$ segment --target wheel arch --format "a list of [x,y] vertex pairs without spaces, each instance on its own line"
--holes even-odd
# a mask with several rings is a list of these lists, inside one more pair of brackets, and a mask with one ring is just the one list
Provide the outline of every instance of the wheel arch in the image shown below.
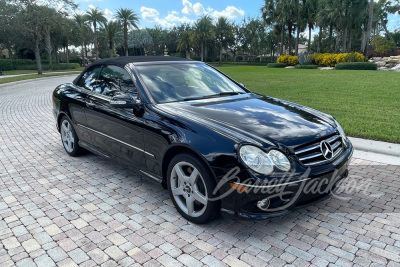
[[170,162],[174,156],[183,153],[188,153],[196,157],[204,163],[214,179],[216,179],[215,173],[213,171],[209,163],[205,157],[200,152],[185,144],[177,144],[168,148],[163,157],[162,164],[162,185],[166,190],[167,186],[167,174],[168,166]]
[[57,117],[57,129],[59,133],[60,131],[60,125],[61,119],[65,116],[72,121],[69,112],[60,111]]

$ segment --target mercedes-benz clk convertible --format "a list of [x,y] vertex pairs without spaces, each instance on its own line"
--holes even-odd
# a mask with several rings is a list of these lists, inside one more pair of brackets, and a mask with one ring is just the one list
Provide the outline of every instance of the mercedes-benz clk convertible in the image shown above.
[[[71,156],[77,156],[87,150],[109,159],[131,166],[145,176],[158,181],[166,188],[175,207],[184,218],[195,223],[206,223],[221,214],[249,219],[260,219],[283,215],[296,208],[329,198],[348,175],[348,167],[353,150],[352,145],[339,124],[331,115],[294,103],[254,93],[217,69],[205,63],[180,58],[147,56],[149,57],[125,57],[97,60],[89,66],[71,83],[59,85],[53,92],[53,110],[64,149]],[[268,79],[264,85],[268,89]]]

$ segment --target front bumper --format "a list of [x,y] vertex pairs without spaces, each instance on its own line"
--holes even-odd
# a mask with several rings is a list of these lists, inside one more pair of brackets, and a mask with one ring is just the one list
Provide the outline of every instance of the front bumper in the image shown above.
[[[326,166],[322,166],[310,172],[305,176],[298,177],[287,182],[272,184],[254,184],[250,186],[237,183],[226,198],[222,200],[221,212],[224,216],[235,217],[246,219],[266,219],[285,215],[298,208],[313,204],[330,198],[336,191],[340,182],[348,176],[348,167],[353,151],[352,143],[349,143],[349,148],[333,162]],[[257,205],[258,201],[268,199],[269,204],[266,210],[260,209]]]

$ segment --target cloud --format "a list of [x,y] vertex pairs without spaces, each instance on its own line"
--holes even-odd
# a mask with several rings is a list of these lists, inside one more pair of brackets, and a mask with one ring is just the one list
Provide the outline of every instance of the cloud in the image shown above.
[[171,23],[172,19],[172,17],[176,17],[174,16],[176,15],[170,14],[166,17],[171,16],[169,21],[165,19],[160,19],[159,16],[160,15],[159,11],[153,8],[150,8],[142,6],[140,10],[141,13],[143,18],[144,19],[150,22],[154,22],[164,27],[171,27],[175,26],[175,23]]
[[182,13],[185,14],[198,15],[202,15],[206,13],[206,12],[202,4],[198,2],[194,4],[187,0],[182,0],[182,5],[185,7],[182,9]]
[[112,21],[115,20],[113,13],[114,12],[111,12],[107,7],[104,11],[104,14],[108,21]]
[[216,10],[211,13],[212,16],[216,18],[219,17],[226,17],[229,19],[233,19],[237,17],[244,16],[245,12],[244,10],[237,8],[233,6],[227,6],[224,10],[220,11],[216,11]]
[[155,9],[154,8],[150,8],[142,6],[140,10],[141,14],[142,12],[142,17],[146,20],[150,21],[151,22],[156,22],[156,20],[159,16],[159,12]]
[[194,21],[190,19],[185,16],[181,17],[176,16],[177,14],[172,12],[169,14],[164,19],[167,21],[172,22],[187,23],[191,23]]

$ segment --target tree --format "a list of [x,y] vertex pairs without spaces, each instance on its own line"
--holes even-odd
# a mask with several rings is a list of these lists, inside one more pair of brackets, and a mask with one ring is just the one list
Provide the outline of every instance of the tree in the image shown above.
[[192,36],[192,41],[201,43],[200,44],[201,50],[201,61],[204,61],[204,56],[206,47],[206,42],[209,40],[213,39],[215,35],[214,28],[211,17],[209,15],[205,15],[200,18],[197,21],[194,26],[194,33]]
[[104,25],[107,21],[107,19],[105,17],[103,12],[97,8],[93,8],[95,9],[90,9],[90,10],[86,12],[86,21],[90,22],[93,26],[94,32],[94,39],[95,51],[96,61],[98,58],[98,38],[97,27],[100,23],[100,25]]
[[374,0],[370,0],[369,5],[369,10],[368,21],[367,30],[364,36],[362,44],[362,51],[365,57],[367,54],[367,48],[369,43],[372,27],[373,16],[374,8]]
[[190,54],[189,53],[192,46],[193,45],[191,35],[193,34],[189,31],[185,31],[181,33],[179,38],[177,47],[178,51],[185,52],[185,57],[188,58]]
[[313,28],[314,30],[314,24],[315,24],[317,20],[318,8],[318,0],[303,0],[304,4],[303,5],[304,9],[304,13],[305,19],[306,20],[309,32],[308,39],[308,52],[310,52],[311,48],[311,32]]
[[128,47],[140,49],[140,53],[142,56],[142,48],[145,56],[148,52],[148,47],[150,47],[153,43],[152,37],[150,35],[146,29],[141,30],[131,31],[128,37]]
[[128,57],[128,26],[131,26],[137,29],[139,29],[138,27],[139,19],[136,13],[131,9],[123,8],[119,8],[117,11],[116,19],[123,25],[124,39],[124,55]]
[[77,46],[81,44],[81,54],[82,66],[85,66],[85,55],[86,45],[85,45],[88,34],[89,36],[90,31],[90,27],[87,25],[86,20],[86,16],[82,14],[75,14],[74,17],[75,24],[78,35],[77,42],[76,41]]
[[219,43],[220,47],[219,65],[221,65],[222,59],[222,52],[223,48],[226,48],[228,43],[232,36],[232,28],[231,24],[226,17],[219,17],[216,24],[215,30],[217,38],[217,42]]
[[114,48],[115,44],[119,42],[121,39],[121,34],[120,36],[121,30],[121,24],[117,21],[109,21],[111,22],[105,24],[103,29],[105,34],[105,35],[108,45],[110,56],[112,59],[114,52]]

